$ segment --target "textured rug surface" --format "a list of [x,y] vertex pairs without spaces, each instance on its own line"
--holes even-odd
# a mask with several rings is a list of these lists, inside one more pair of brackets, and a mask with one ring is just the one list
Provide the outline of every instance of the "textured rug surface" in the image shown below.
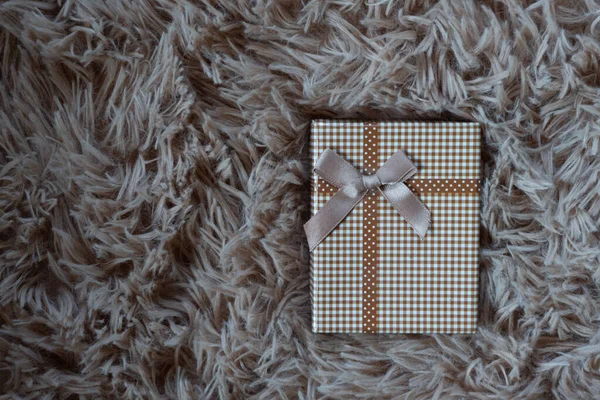
[[[125,1],[65,0],[50,2],[20,0],[0,3],[0,398],[189,398],[214,399],[341,398],[588,399],[600,394],[600,66],[600,4],[593,1],[403,1]],[[484,127],[484,177],[482,198],[480,328],[474,336],[419,336],[317,335],[310,333],[309,256],[301,225],[308,216],[308,129],[311,118],[333,118],[477,121]]]

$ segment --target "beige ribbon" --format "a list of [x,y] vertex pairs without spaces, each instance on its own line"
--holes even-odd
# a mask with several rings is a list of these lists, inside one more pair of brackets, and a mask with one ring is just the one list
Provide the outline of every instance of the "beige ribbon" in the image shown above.
[[395,153],[372,175],[363,175],[343,158],[332,150],[328,149],[321,154],[313,171],[331,184],[340,189],[304,226],[310,250],[312,251],[337,227],[370,190],[377,188],[422,239],[425,235],[430,225],[430,212],[403,182],[411,177],[418,171],[409,158],[401,150]]

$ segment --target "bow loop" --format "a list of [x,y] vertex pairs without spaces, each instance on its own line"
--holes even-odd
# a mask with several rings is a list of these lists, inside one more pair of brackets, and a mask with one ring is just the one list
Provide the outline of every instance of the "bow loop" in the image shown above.
[[362,199],[369,190],[378,189],[384,196],[405,219],[422,239],[426,233],[430,223],[429,211],[403,182],[411,177],[418,171],[409,158],[401,150],[394,153],[374,175],[363,175],[343,158],[332,150],[328,149],[321,154],[313,170],[326,181],[340,189],[304,226],[308,241],[310,250],[314,250],[342,221]]
[[417,168],[403,151],[398,151],[385,161],[385,162],[376,173],[384,184],[389,184],[398,182],[402,182],[412,177],[417,172]]

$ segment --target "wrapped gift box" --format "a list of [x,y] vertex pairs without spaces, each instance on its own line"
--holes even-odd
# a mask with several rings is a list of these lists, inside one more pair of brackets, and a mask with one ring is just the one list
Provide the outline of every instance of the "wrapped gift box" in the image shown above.
[[[478,311],[478,273],[480,170],[480,125],[475,123],[441,122],[376,122],[333,120],[314,120],[311,128],[310,151],[313,167],[326,150],[333,150],[364,175],[374,174],[397,150],[403,150],[418,171],[404,183],[430,212],[430,226],[422,239],[379,190],[371,190],[333,230],[311,252],[311,290],[313,314],[312,331],[322,333],[473,333],[476,328]],[[312,214],[316,214],[339,189],[315,173],[312,180]]]

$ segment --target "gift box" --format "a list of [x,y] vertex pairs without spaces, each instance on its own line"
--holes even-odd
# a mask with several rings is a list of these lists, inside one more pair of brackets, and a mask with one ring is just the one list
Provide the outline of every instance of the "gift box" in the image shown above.
[[476,123],[448,122],[380,122],[333,120],[314,120],[311,127],[310,152],[313,168],[311,202],[312,218],[304,225],[311,250],[311,295],[313,315],[312,330],[319,333],[445,333],[470,334],[476,329],[478,309],[478,268],[480,169],[480,126]]

